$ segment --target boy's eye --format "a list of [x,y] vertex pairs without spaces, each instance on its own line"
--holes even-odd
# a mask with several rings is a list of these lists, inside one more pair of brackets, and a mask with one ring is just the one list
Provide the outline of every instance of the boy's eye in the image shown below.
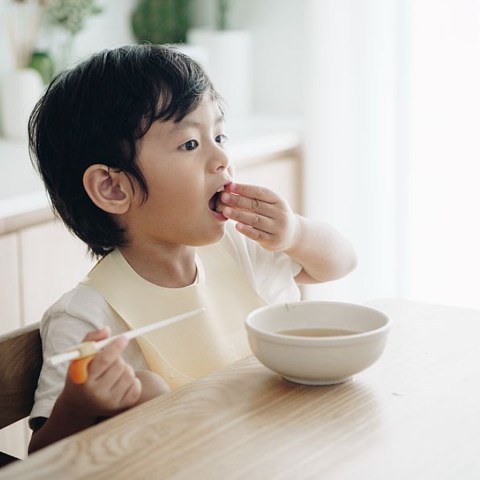
[[196,140],[189,140],[181,146],[182,151],[183,150],[190,151],[194,150],[199,146],[199,142]]
[[216,142],[220,144],[221,144],[225,143],[228,139],[229,138],[225,135],[223,134],[219,134],[215,139]]

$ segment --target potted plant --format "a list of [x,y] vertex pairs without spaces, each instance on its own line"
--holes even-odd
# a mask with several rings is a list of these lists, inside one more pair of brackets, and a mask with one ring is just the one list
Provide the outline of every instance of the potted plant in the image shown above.
[[73,52],[75,39],[77,35],[84,27],[89,17],[97,15],[103,11],[101,7],[97,4],[96,0],[48,0],[48,4],[46,10],[46,17],[47,21],[55,30],[55,39],[54,43],[56,47],[56,72],[60,71],[67,67],[73,60]]
[[6,19],[6,27],[12,54],[12,69],[1,75],[0,82],[0,117],[3,135],[8,138],[23,139],[27,137],[27,129],[28,117],[43,90],[43,84],[41,76],[36,70],[29,68],[29,64],[42,18],[44,6],[44,2],[23,2],[19,0],[12,1],[5,8]]
[[132,14],[131,20],[132,30],[135,37],[139,43],[166,44],[180,44],[185,42],[188,29],[190,28],[190,0],[139,0]]
[[187,39],[190,44],[204,47],[208,55],[206,69],[216,87],[227,102],[228,111],[232,117],[246,117],[251,111],[251,32],[244,30],[230,28],[230,0],[215,0],[215,29],[198,28],[190,29],[187,35]]
[[131,20],[132,31],[138,43],[161,44],[165,44],[174,45],[177,49],[190,56],[203,65],[206,64],[206,53],[204,48],[187,44],[186,41],[187,33],[191,26],[191,0],[138,0],[137,4],[132,13]]
[[42,25],[47,24],[55,28],[57,35],[54,42],[58,48],[56,59],[56,70],[58,71],[66,67],[72,59],[72,48],[75,37],[83,28],[88,18],[102,11],[95,0],[12,0],[7,11],[7,24],[14,64],[14,70],[4,74],[0,80],[0,114],[3,136],[10,138],[26,138],[28,117],[43,91],[45,82],[49,80],[46,75],[43,79],[39,71],[51,77],[51,72],[45,72],[45,56],[34,55],[38,34]]

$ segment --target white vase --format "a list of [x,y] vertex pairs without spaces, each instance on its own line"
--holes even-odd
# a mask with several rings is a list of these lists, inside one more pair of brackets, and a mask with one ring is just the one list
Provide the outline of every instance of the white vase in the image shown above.
[[204,46],[182,43],[180,44],[173,44],[174,47],[182,53],[190,57],[202,66],[206,71],[208,64],[208,53]]
[[207,52],[208,58],[204,66],[215,87],[226,101],[227,105],[227,115],[234,117],[244,117],[251,113],[252,68],[251,47],[251,32],[240,30],[215,30],[193,29],[187,33],[187,40],[190,44],[203,46]]
[[0,117],[3,135],[5,138],[20,139],[26,139],[28,136],[28,119],[36,103],[42,94],[44,88],[41,76],[35,69],[22,69],[3,74],[0,79]]

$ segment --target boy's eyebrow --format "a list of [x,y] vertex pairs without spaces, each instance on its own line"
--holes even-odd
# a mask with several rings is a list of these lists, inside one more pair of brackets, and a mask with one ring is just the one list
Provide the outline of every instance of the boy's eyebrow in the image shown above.
[[[184,119],[177,123],[176,123],[175,127],[172,128],[175,129],[175,130],[179,128],[195,127],[198,128],[202,126],[202,123],[194,120],[186,119]],[[225,120],[224,115],[220,114],[214,121],[214,125],[217,125],[224,122]]]

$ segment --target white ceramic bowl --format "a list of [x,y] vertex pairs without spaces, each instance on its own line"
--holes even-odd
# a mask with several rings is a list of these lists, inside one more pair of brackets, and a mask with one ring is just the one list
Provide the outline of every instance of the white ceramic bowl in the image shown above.
[[[254,310],[248,316],[245,322],[249,343],[253,353],[260,362],[286,379],[298,383],[313,385],[325,385],[341,383],[373,364],[381,355],[384,349],[390,324],[389,318],[383,312],[361,305],[348,303],[315,301],[300,301],[291,303],[271,305]],[[338,329],[350,332],[341,335],[330,332],[328,336],[299,336],[281,332],[295,329]]]

